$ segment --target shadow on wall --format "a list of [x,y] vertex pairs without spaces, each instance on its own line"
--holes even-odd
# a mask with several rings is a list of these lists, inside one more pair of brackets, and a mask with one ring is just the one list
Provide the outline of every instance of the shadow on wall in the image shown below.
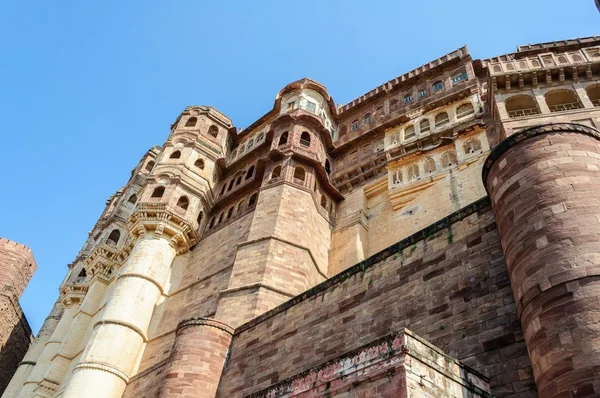
[[[0,337],[10,333],[10,334],[0,349],[0,395],[3,394],[19,364],[25,355],[33,338],[31,330],[27,321],[17,303],[10,297],[4,293],[0,292],[0,330]],[[16,315],[14,309],[16,303],[17,308]]]

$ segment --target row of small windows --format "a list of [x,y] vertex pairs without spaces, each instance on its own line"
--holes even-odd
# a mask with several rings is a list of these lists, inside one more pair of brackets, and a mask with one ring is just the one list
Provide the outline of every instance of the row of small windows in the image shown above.
[[[185,127],[196,127],[198,121],[197,117],[193,116],[193,117],[188,118],[185,124]],[[218,134],[218,127],[214,125],[211,125],[208,130],[207,133],[212,136],[217,138]]]
[[232,206],[226,211],[221,212],[219,216],[212,217],[209,223],[208,228],[210,229],[215,227],[231,218],[234,214],[238,214],[247,209],[253,208],[256,204],[258,196],[258,193],[254,192],[250,197],[246,206],[246,198],[242,199],[237,205]]
[[[528,60],[532,68],[537,68],[541,67],[541,63],[536,59],[531,59],[527,60],[523,60],[518,62],[519,69],[529,69]],[[554,59],[550,56],[546,56],[542,58],[544,66],[554,66],[555,64]],[[560,54],[556,59],[559,64],[568,64],[569,62],[566,56]],[[580,62],[584,61],[583,57],[578,54],[569,54],[573,62]],[[511,71],[515,71],[515,67],[512,62],[505,65],[507,70]],[[500,65],[493,65],[493,72],[502,72],[502,69]],[[599,52],[592,57],[600,56]]]
[[[468,79],[467,72],[462,72],[451,77],[451,81],[453,86]],[[433,94],[444,90],[445,85],[440,79],[431,85]],[[363,116],[362,126],[365,126],[371,123],[372,119],[370,112]],[[411,104],[413,101],[413,94],[406,94],[402,100],[405,105]],[[361,124],[357,118],[351,122],[350,131],[357,130],[361,125]],[[390,111],[393,111],[397,109],[399,105],[399,101],[393,98],[390,102]],[[424,89],[419,89],[417,95],[419,100],[427,96],[427,91]],[[381,106],[376,109],[375,115],[379,117],[383,117],[383,107]]]
[[[457,154],[453,151],[445,151],[440,158],[440,164],[442,168],[446,168],[454,166],[458,164]],[[476,139],[471,139],[464,143],[463,148],[465,154],[471,154],[481,152],[482,150],[481,142]],[[418,164],[412,164],[407,169],[407,181],[415,181],[421,177],[420,169]],[[438,169],[435,161],[432,157],[426,159],[423,165],[423,170],[425,175],[432,174]],[[392,184],[398,184],[403,182],[403,175],[402,170],[397,170],[392,175]]]
[[[472,103],[466,103],[457,107],[456,112],[457,119],[461,119],[475,113]],[[437,129],[446,126],[450,120],[447,112],[441,112],[434,117],[434,127]],[[423,118],[418,125],[420,134],[425,134],[431,131],[431,124],[429,118]],[[403,139],[408,140],[414,138],[416,135],[415,125],[410,125],[406,127],[405,126]],[[400,142],[400,133],[398,132],[391,135],[391,145]]]
[[[568,89],[559,89],[547,92],[544,96],[545,101],[551,113],[552,112],[557,112],[584,108],[576,92]],[[513,118],[525,116],[536,115],[541,113],[536,99],[530,95],[523,94],[510,97],[505,102],[505,107],[509,117]],[[586,92],[588,97],[594,106],[600,106],[600,84],[586,87]]]
[[[300,139],[300,143],[301,145],[306,147],[310,147],[311,143],[311,135],[309,132],[305,131],[301,133]],[[282,133],[280,137],[278,142],[278,146],[283,146],[287,144],[289,138],[289,134],[286,130],[286,132]]]
[[[304,182],[306,178],[306,173],[305,169],[301,166],[297,166],[294,170],[293,179],[298,182]],[[281,177],[281,173],[282,169],[281,165],[276,165],[272,171],[270,179],[271,180]]]
[[254,146],[254,145],[259,143],[264,140],[265,134],[264,132],[260,132],[256,138],[256,139],[252,138],[247,141],[247,142],[243,144],[237,149],[233,151],[231,155],[231,159],[235,159],[239,153],[240,156],[246,152],[250,151]]
[[247,180],[253,177],[255,169],[255,165],[252,165],[248,170],[247,172],[243,172],[238,175],[233,177],[229,182],[230,183],[225,182],[222,187],[220,192],[219,195],[224,195],[226,188],[228,192],[233,189],[234,186],[237,186],[241,184],[243,180]]

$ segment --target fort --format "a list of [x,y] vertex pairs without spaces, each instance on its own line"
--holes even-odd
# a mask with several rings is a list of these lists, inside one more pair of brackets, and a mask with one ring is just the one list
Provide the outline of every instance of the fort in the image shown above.
[[[474,60],[465,46],[386,82],[345,105],[337,105],[323,84],[307,78],[292,82],[277,92],[272,109],[243,130],[235,127],[230,117],[210,106],[187,106],[172,124],[166,142],[145,152],[125,185],[114,194],[69,268],[54,307],[14,374],[2,398],[333,397],[600,397],[600,37],[585,38],[519,46],[514,53]],[[15,281],[22,287],[29,277]]]

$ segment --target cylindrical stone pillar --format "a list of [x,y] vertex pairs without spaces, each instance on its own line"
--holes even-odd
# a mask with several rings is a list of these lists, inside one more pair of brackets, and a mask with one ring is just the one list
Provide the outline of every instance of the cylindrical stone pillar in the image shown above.
[[159,396],[161,398],[176,398],[187,396],[201,398],[214,398],[216,393],[227,356],[233,333],[233,329],[227,325],[212,319],[204,318],[191,318],[183,321],[179,324],[165,373],[165,378]]
[[171,246],[169,237],[164,235],[157,237],[151,234],[147,234],[137,240],[129,257],[123,267],[111,295],[101,316],[95,324],[91,337],[81,357],[79,364],[75,366],[73,374],[65,387],[63,398],[114,398],[121,397],[128,382],[133,373],[143,345],[147,339],[146,334],[158,299],[162,293],[173,260],[176,254],[175,249]]
[[537,387],[541,398],[585,396],[598,396],[600,392],[600,281],[600,133],[595,129],[581,125],[567,123],[542,125],[522,130],[506,139],[491,152],[484,166],[483,179],[492,203],[521,323],[530,355]]
[[64,338],[75,313],[80,305],[77,304],[72,304],[64,309],[63,315],[57,325],[49,339],[47,341],[36,363],[18,395],[19,398],[31,398],[35,390],[43,379],[49,365],[52,359],[56,354]]
[[38,334],[20,364],[3,394],[1,398],[13,398],[17,397],[38,361],[45,347],[55,330],[60,320],[63,313],[63,305],[57,300],[50,314],[45,320]]
[[45,379],[58,385],[62,382],[73,358],[77,355],[84,336],[87,330],[92,318],[97,311],[107,286],[105,282],[96,277],[92,281],[86,294],[81,304],[70,325],[67,333],[46,372]]

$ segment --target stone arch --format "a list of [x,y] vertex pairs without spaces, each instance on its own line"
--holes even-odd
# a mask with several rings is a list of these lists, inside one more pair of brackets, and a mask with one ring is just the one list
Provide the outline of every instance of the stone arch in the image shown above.
[[427,175],[436,171],[436,166],[435,161],[434,159],[430,157],[431,158],[427,158],[424,163],[424,171]]
[[306,173],[305,169],[301,166],[296,166],[296,168],[294,170],[294,174],[293,176],[294,180],[298,180],[299,181],[304,182],[306,177]]
[[449,117],[447,112],[442,112],[438,114],[437,114],[435,118],[435,127],[437,128],[442,127],[448,124],[449,122]]
[[311,135],[309,132],[305,131],[304,130],[301,134],[300,139],[300,144],[306,147],[310,147],[311,143]]
[[193,116],[193,117],[188,118],[185,124],[185,127],[195,127],[197,123],[197,117]]
[[184,210],[187,210],[189,206],[189,199],[187,196],[183,195],[178,199],[178,200],[176,204],[177,206],[178,207]]
[[413,164],[408,167],[407,176],[408,174],[408,180],[411,181],[416,180],[420,178],[420,174],[418,165],[417,164]]
[[442,155],[441,159],[441,163],[442,167],[449,167],[458,164],[458,162],[456,154],[454,150],[449,150],[451,151],[447,151]]
[[505,107],[509,117],[516,117],[539,114],[540,113],[538,107],[537,103],[534,97],[524,94],[512,96],[505,100]]
[[545,95],[545,100],[551,112],[556,112],[570,110],[574,109],[578,109],[582,107],[578,97],[576,93],[572,90],[566,89],[557,89],[547,92]]
[[194,166],[202,170],[204,169],[205,165],[203,160],[202,159],[198,159],[194,162]]
[[116,246],[119,242],[121,234],[121,232],[117,229],[112,230],[112,231],[107,239],[107,244],[111,245],[112,246]]
[[168,157],[171,159],[177,159],[181,158],[181,151],[177,150],[173,152],[172,152],[170,156]]
[[165,187],[163,186],[157,186],[153,191],[153,192],[151,196],[153,198],[162,198],[165,192]]
[[282,133],[280,137],[278,142],[278,146],[282,146],[287,144],[288,138],[288,133],[287,131],[283,133]]
[[216,125],[211,125],[209,129],[208,130],[208,134],[214,137],[217,137],[218,135],[218,129]]

